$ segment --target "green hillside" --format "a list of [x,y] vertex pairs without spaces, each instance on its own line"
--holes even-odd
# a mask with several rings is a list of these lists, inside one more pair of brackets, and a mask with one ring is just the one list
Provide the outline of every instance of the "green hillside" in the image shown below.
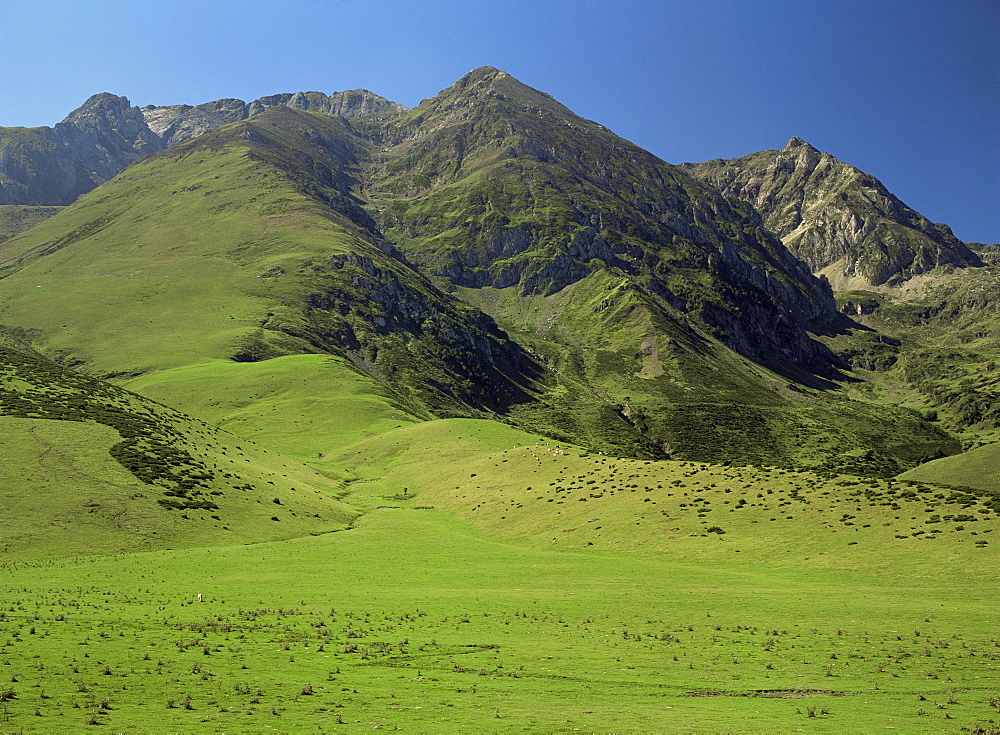
[[335,499],[343,488],[335,474],[323,474],[149,400],[18,350],[0,347],[0,444],[4,458],[0,479],[4,510],[0,525],[4,559],[17,560],[72,554],[103,553],[269,541],[340,530],[349,523],[355,512]]
[[932,461],[921,465],[900,475],[900,479],[949,485],[969,487],[1000,494],[1000,443],[991,443],[957,455]]
[[[0,729],[4,732],[442,732],[1000,732],[1000,617],[994,600],[1000,551],[1000,484],[997,480],[996,268],[979,266],[942,226],[931,225],[866,176],[794,139],[788,150],[686,168],[669,165],[495,68],[479,68],[411,111],[362,90],[138,110],[122,98],[98,94],[70,118],[91,132],[118,115],[135,135],[101,165],[157,149],[66,207],[0,207]],[[35,130],[3,129],[13,161],[77,161],[79,153]],[[61,180],[39,169],[0,187],[91,186],[95,167]],[[855,259],[860,270],[839,294],[811,272]],[[822,223],[827,206],[848,229]]]
[[[495,418],[526,430],[617,455],[801,467],[889,476],[960,449],[958,441],[911,409],[872,403],[870,394],[842,389],[856,378],[817,336],[841,336],[848,326],[828,290],[758,224],[750,210],[495,69],[485,67],[408,113],[352,119],[278,107],[148,156],[48,220],[8,240],[0,252],[0,322],[21,330],[42,354],[129,386],[275,449],[305,458],[326,451],[325,431],[342,431],[322,416],[320,394],[337,395],[338,375],[310,369],[296,380],[280,377],[289,361],[241,373],[234,363],[261,363],[294,356],[334,356],[374,381],[358,389],[413,420],[454,417]],[[254,391],[256,407],[225,397],[237,384]],[[288,394],[284,384],[301,386],[301,398]]]

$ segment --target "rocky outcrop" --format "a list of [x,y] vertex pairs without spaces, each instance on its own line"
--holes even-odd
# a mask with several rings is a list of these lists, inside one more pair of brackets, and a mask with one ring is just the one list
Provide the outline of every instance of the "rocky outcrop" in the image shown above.
[[967,245],[958,240],[946,225],[932,223],[895,197],[875,178],[817,149],[795,136],[779,151],[762,151],[741,158],[682,165],[690,174],[722,190],[726,195],[748,202],[762,214],[766,227],[779,236],[792,253],[810,265],[813,272],[826,274],[835,284],[847,286],[893,286],[941,266],[978,267],[984,264]]
[[396,113],[407,109],[366,90],[352,90],[327,95],[317,92],[304,92],[266,97],[249,103],[236,99],[222,99],[195,106],[185,105],[133,107],[127,98],[106,93],[94,95],[53,128],[0,128],[0,204],[65,205],[114,176],[138,158],[196,137],[229,123],[241,121],[272,107],[286,107],[348,117]]
[[114,176],[132,162],[142,156],[161,149],[163,145],[159,137],[149,129],[137,108],[131,107],[126,98],[104,93],[93,96],[53,128],[0,128],[0,204],[65,205]]
[[247,115],[246,103],[237,99],[223,99],[195,106],[179,105],[160,107],[148,106],[140,110],[149,129],[157,135],[165,148],[203,134],[223,125],[245,119]]
[[249,103],[236,99],[222,99],[196,106],[180,105],[162,107],[148,106],[142,109],[142,113],[150,129],[156,133],[167,147],[186,141],[229,123],[241,121],[273,107],[284,107],[347,117],[353,117],[405,111],[405,107],[366,90],[361,89],[334,93],[329,96],[319,92],[303,92],[279,94],[260,98]]

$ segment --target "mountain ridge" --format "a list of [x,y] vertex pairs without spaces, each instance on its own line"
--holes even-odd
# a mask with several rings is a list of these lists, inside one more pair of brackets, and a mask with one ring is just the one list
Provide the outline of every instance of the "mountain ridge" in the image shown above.
[[[816,277],[767,229],[754,206],[727,196],[495,68],[480,68],[410,110],[346,117],[281,104],[148,155],[50,219],[0,244],[0,321],[32,334],[36,349],[98,375],[126,381],[173,371],[155,390],[175,396],[186,379],[208,385],[195,367],[201,361],[258,362],[302,354],[339,355],[380,384],[411,416],[496,418],[534,432],[629,456],[785,464],[893,475],[924,458],[955,452],[957,442],[908,407],[871,405],[843,393],[856,347],[841,348],[836,341],[859,327],[840,312],[828,282]],[[222,390],[226,369],[212,372]]]
[[105,92],[95,94],[53,127],[23,128],[0,128],[0,205],[64,206],[111,178],[140,157],[180,143],[229,123],[241,121],[272,107],[290,107],[294,109],[314,109],[344,117],[402,112],[407,108],[363,89],[325,94],[317,92],[284,93],[260,98],[249,103],[236,99],[222,99],[195,106],[185,105],[135,107],[124,97]]
[[982,267],[985,263],[969,246],[957,239],[946,225],[934,224],[893,196],[878,179],[817,149],[799,137],[792,137],[782,149],[761,151],[734,159],[721,159],[681,165],[691,174],[719,188],[724,194],[751,203],[762,215],[765,226],[779,236],[792,253],[809,264],[813,272],[827,275],[838,289],[898,286],[910,279],[940,267]]

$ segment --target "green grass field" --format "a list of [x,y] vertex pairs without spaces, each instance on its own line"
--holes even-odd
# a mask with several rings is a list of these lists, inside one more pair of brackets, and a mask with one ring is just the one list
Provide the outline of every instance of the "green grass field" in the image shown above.
[[[58,556],[5,563],[0,592],[0,713],[5,731],[277,732],[397,730],[416,732],[752,732],[991,731],[1000,720],[1000,619],[995,607],[998,516],[979,499],[929,486],[780,470],[624,460],[585,453],[490,421],[449,420],[408,425],[362,439],[319,460],[345,470],[346,501],[361,514],[349,530],[276,542],[92,556]],[[963,512],[975,521],[944,521]]]

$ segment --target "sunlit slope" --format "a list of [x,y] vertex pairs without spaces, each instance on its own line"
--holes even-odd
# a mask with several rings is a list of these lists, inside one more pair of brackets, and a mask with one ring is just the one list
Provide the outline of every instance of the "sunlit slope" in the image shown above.
[[191,366],[170,369],[137,378],[124,384],[130,389],[197,416],[211,424],[287,456],[303,460],[321,458],[325,453],[368,436],[411,423],[416,419],[395,403],[384,387],[354,368],[342,358],[319,354],[283,356],[264,361],[245,363],[219,360]]
[[519,398],[541,370],[500,332],[487,316],[447,295],[386,250],[357,197],[356,158],[366,146],[344,119],[281,108],[220,129],[141,161],[55,217],[6,243],[0,265],[0,322],[31,331],[38,349],[85,366],[89,372],[121,378],[218,359],[252,362],[289,354],[327,353],[347,357],[418,409],[454,414],[492,412]]
[[993,443],[956,455],[932,461],[919,466],[900,475],[900,479],[971,487],[1000,494],[1000,443]]
[[394,505],[402,509],[431,506],[453,512],[492,535],[533,544],[659,551],[690,559],[755,559],[781,563],[860,568],[871,566],[888,568],[895,564],[959,564],[963,569],[989,572],[1000,543],[1000,498],[994,495],[887,480],[758,467],[729,467],[689,462],[622,459],[584,453],[568,445],[532,438],[485,421],[422,423],[365,440],[333,456],[334,461],[354,470],[362,480],[352,490],[371,495],[369,502]]
[[72,554],[257,542],[289,538],[344,529],[355,513],[335,498],[343,490],[334,473],[320,474],[300,464],[137,395],[62,368],[16,350],[0,349],[0,488],[4,509],[0,522],[3,551],[13,559]]
[[97,373],[139,373],[232,354],[268,320],[279,316],[281,283],[273,275],[293,261],[345,251],[345,230],[326,218],[276,170],[252,158],[245,147],[234,145],[217,149],[200,149],[187,155],[144,160],[52,218],[6,243],[1,253],[0,273],[16,270],[1,281],[3,324],[39,330],[47,352],[67,352]]

